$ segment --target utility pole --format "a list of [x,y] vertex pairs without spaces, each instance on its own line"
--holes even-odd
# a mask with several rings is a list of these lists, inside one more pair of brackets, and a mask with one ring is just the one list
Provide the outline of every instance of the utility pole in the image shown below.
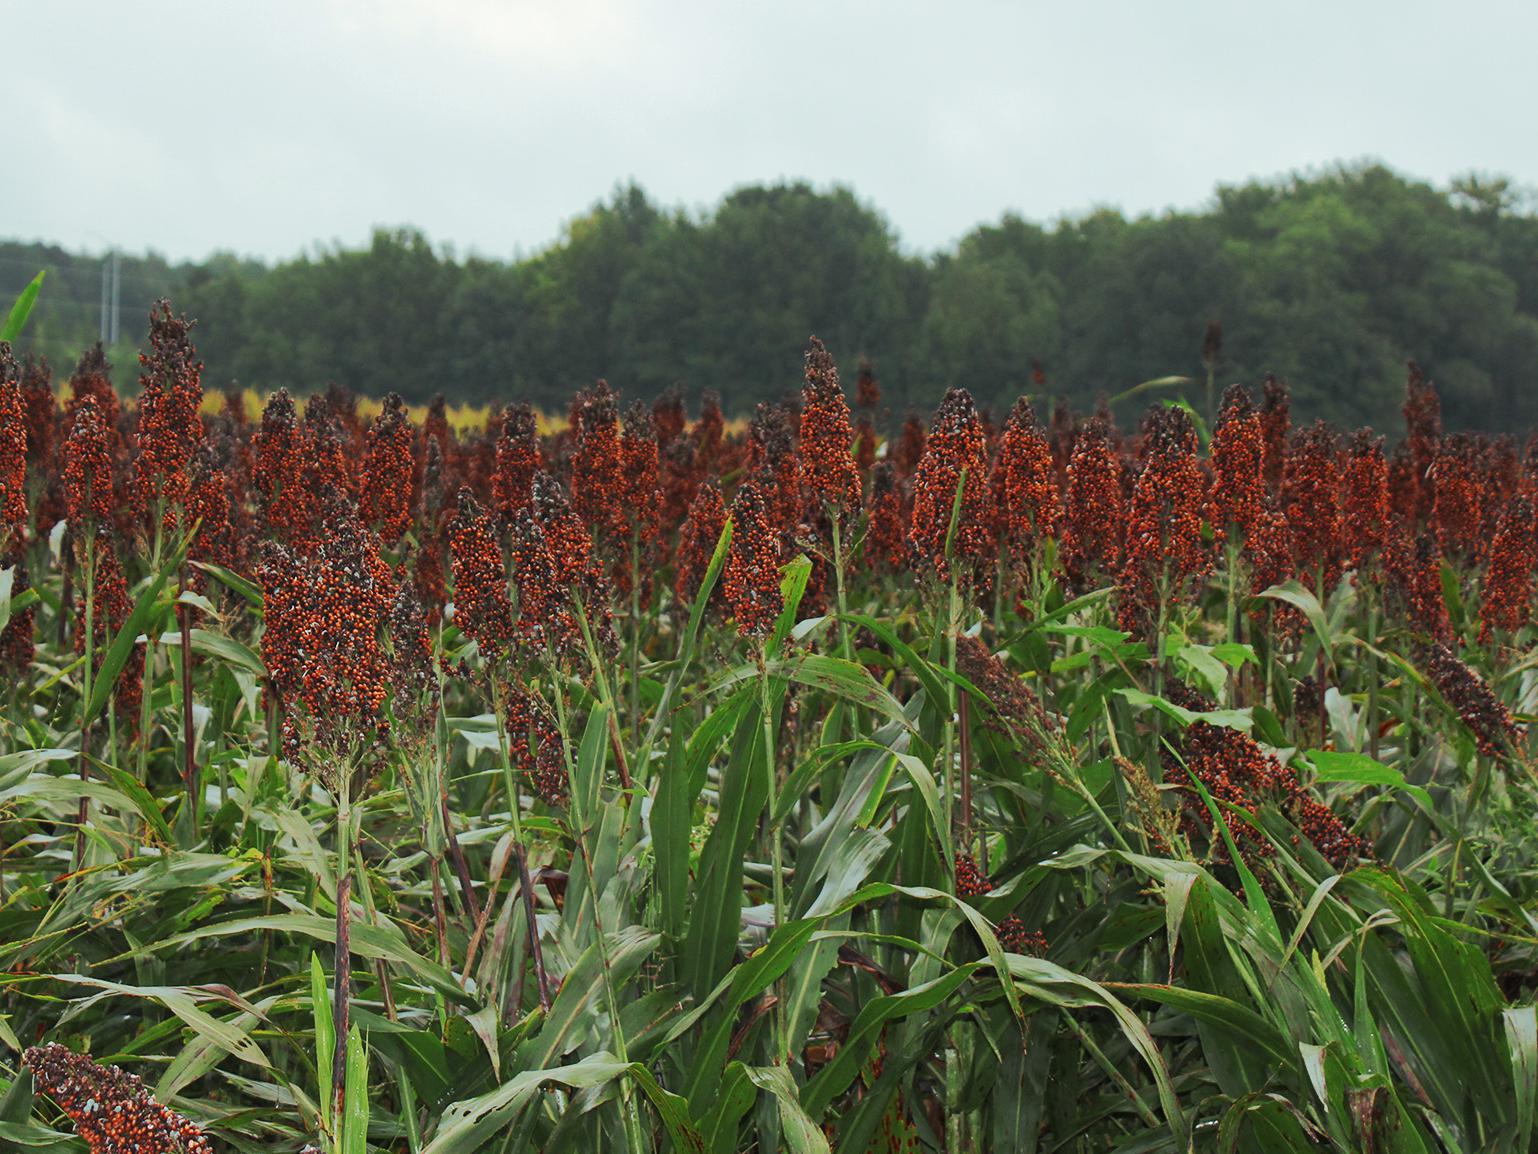
[[115,249],[112,254],[111,326],[110,344],[115,345],[119,339],[120,315],[120,253]]
[[110,347],[119,339],[120,293],[120,253],[114,248],[103,262],[101,292],[100,339],[104,346]]
[[109,328],[108,313],[110,297],[109,282],[109,262],[104,258],[101,273],[101,297],[99,339],[103,345],[107,345],[109,341]]

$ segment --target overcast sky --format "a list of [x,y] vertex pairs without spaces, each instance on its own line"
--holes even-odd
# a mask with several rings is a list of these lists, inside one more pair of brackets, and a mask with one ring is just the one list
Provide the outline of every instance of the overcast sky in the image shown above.
[[220,248],[276,259],[321,242],[361,243],[375,224],[413,224],[460,251],[506,257],[550,244],[565,222],[630,178],[661,203],[705,209],[738,184],[793,178],[850,185],[885,214],[908,250],[933,251],[1009,209],[1041,221],[1107,204],[1135,212],[1204,205],[1216,185],[1370,156],[1433,182],[1476,168],[1538,185],[1537,7],[1516,3],[989,3],[618,0],[153,0],[44,0],[2,5],[6,176],[0,184],[0,235],[98,251],[109,244],[194,259]]

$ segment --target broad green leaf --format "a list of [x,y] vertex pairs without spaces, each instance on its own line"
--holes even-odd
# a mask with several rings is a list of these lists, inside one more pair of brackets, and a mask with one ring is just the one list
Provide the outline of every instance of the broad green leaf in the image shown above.
[[38,272],[23,290],[11,307],[4,324],[0,328],[0,341],[15,342],[23,329],[34,307],[46,275],[46,270]]
[[1314,769],[1317,779],[1322,782],[1345,782],[1367,785],[1381,785],[1408,793],[1429,810],[1435,808],[1430,793],[1423,787],[1407,782],[1401,772],[1364,754],[1349,752],[1317,750],[1308,750],[1301,755]]
[[331,1113],[333,1095],[332,1076],[332,1056],[335,1046],[335,1029],[333,1020],[332,1001],[325,974],[318,956],[313,951],[310,956],[310,989],[315,1048],[314,1060],[317,1073],[317,1089],[323,1126],[329,1130],[333,1125]]

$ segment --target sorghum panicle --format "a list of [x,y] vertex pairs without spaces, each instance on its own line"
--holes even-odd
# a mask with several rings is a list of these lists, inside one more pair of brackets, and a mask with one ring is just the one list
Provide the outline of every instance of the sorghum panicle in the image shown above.
[[991,480],[991,488],[999,537],[1011,550],[1023,555],[1029,554],[1041,540],[1054,536],[1061,511],[1055,467],[1050,446],[1027,398],[1022,397],[1017,400],[1005,424]]
[[766,511],[773,526],[788,545],[793,538],[802,513],[800,461],[796,450],[794,417],[786,406],[760,402],[749,425],[747,468],[760,478],[765,487]]
[[1266,443],[1261,415],[1255,410],[1249,394],[1242,385],[1234,384],[1225,390],[1211,441],[1209,460],[1212,478],[1208,517],[1219,537],[1232,534],[1241,542],[1249,537],[1261,515],[1265,500]]
[[1142,465],[1127,515],[1119,610],[1121,628],[1146,634],[1159,619],[1161,609],[1174,605],[1211,569],[1211,550],[1203,539],[1204,479],[1196,456],[1197,436],[1186,411],[1172,406],[1152,409],[1145,424]]
[[1481,584],[1480,641],[1488,644],[1495,632],[1514,633],[1530,621],[1535,577],[1538,569],[1538,504],[1529,493],[1519,492],[1510,498],[1491,538]]
[[652,416],[657,439],[660,446],[665,449],[685,433],[687,421],[682,393],[676,384],[664,390],[656,399],[652,408]]
[[391,392],[384,400],[382,411],[368,428],[363,466],[365,478],[359,488],[364,521],[377,529],[386,545],[393,546],[406,534],[413,522],[413,486],[415,471],[415,431],[400,395]]
[[881,460],[873,468],[871,490],[867,505],[868,511],[867,528],[863,546],[863,554],[868,564],[880,572],[900,572],[905,564],[907,554],[904,500],[892,461]]
[[428,437],[425,449],[417,513],[418,550],[414,566],[414,587],[423,604],[429,624],[436,625],[440,619],[447,595],[444,567],[444,538],[443,525],[446,478],[443,457],[438,438]]
[[194,322],[173,315],[168,301],[161,299],[150,315],[149,352],[140,354],[140,394],[138,402],[138,455],[134,464],[133,489],[136,506],[141,513],[154,511],[158,503],[163,504],[166,526],[174,526],[177,508],[184,509],[190,485],[189,465],[204,434],[199,412],[203,397],[201,378],[202,367],[189,336]]
[[[231,454],[227,438],[205,438],[195,453],[191,468],[191,479],[186,508],[189,523],[198,523],[198,529],[190,544],[189,556],[196,560],[212,563],[233,570],[240,569],[242,539],[236,524],[237,504],[232,498],[228,468]],[[201,589],[206,582],[206,574],[199,570],[193,576],[194,587]]]
[[957,896],[966,899],[984,896],[994,889],[993,883],[970,853],[960,852],[956,855],[955,874],[955,892]]
[[650,604],[652,563],[662,528],[661,515],[660,461],[658,441],[651,412],[641,403],[636,401],[626,412],[621,441],[622,479],[624,483],[623,508],[627,528],[626,547],[616,560],[612,570],[617,589],[623,595],[629,595],[631,578],[630,543],[635,544],[641,569],[639,574],[642,605]]
[[[706,573],[725,524],[726,512],[719,488],[714,482],[706,482],[698,491],[680,531],[676,567],[675,592],[680,602],[692,605]],[[719,602],[721,594],[719,582],[712,594],[712,602]]]
[[[491,519],[467,487],[459,491],[457,513],[449,527],[450,551],[453,563],[455,624],[467,636],[475,640],[483,654],[490,660],[498,656],[512,636],[513,622],[503,558]],[[520,591],[524,581],[519,575]]]
[[844,516],[859,507],[862,488],[859,470],[852,452],[854,435],[850,423],[850,414],[833,359],[821,341],[814,336],[806,353],[800,431],[801,483],[810,503],[827,509],[834,515]]
[[101,412],[94,399],[86,395],[75,408],[72,426],[64,447],[64,474],[67,516],[71,526],[83,526],[89,519],[104,525],[112,520],[114,509],[110,436]]
[[1503,754],[1508,743],[1515,740],[1520,732],[1508,709],[1476,673],[1456,657],[1448,646],[1439,642],[1431,646],[1426,665],[1426,672],[1439,691],[1473,733],[1480,753],[1494,758]]
[[1440,442],[1427,475],[1433,494],[1431,517],[1442,553],[1451,558],[1477,558],[1481,555],[1483,508],[1483,474],[1480,445],[1470,434],[1455,433]]
[[1098,415],[1087,422],[1076,436],[1068,471],[1061,556],[1071,588],[1080,591],[1090,588],[1095,576],[1115,572],[1120,568],[1123,506],[1120,461],[1111,441],[1111,429],[1106,419]]
[[26,539],[29,515],[26,488],[27,464],[27,412],[19,380],[19,367],[12,357],[9,343],[0,341],[0,549],[9,550],[21,547]]
[[713,390],[706,390],[702,396],[700,414],[692,430],[698,461],[697,466],[702,476],[710,476],[717,468],[722,446],[725,422],[721,408],[719,395]]
[[1397,525],[1389,550],[1389,590],[1399,600],[1412,628],[1436,640],[1449,638],[1451,630],[1441,579],[1441,557],[1434,537],[1429,531],[1413,537],[1409,529]]
[[433,724],[441,694],[426,613],[412,583],[404,579],[398,584],[388,617],[391,648],[391,679],[396,714],[416,720],[415,730]]
[[65,406],[66,425],[73,426],[79,406],[89,399],[96,405],[106,427],[115,439],[121,412],[121,405],[110,379],[110,366],[105,356],[102,346],[99,342],[83,354],[69,382],[71,395]]
[[623,504],[625,481],[617,400],[606,381],[600,380],[592,389],[580,395],[575,406],[576,443],[571,463],[571,504],[587,527],[594,531],[607,550],[617,550],[628,541]]
[[253,437],[252,479],[264,502],[270,507],[279,494],[281,484],[289,468],[289,458],[295,452],[298,422],[294,404],[286,389],[280,388],[266,402],[259,427]]
[[59,412],[52,385],[52,372],[47,357],[37,358],[29,354],[24,360],[20,380],[20,386],[26,410],[25,426],[27,442],[27,459],[35,467],[46,467],[53,460]]
[[1016,675],[977,638],[966,633],[957,637],[957,667],[960,673],[980,691],[990,708],[985,722],[989,727],[1010,737],[1020,746],[1032,747],[1056,727],[1036,695],[1021,677]]
[[[989,463],[985,431],[970,394],[963,388],[948,389],[926,437],[924,453],[914,473],[908,542],[915,567],[945,583],[951,579],[953,566],[962,585],[985,586],[996,555],[989,491]],[[955,509],[959,489],[961,505]]]
[[743,636],[760,637],[769,634],[783,607],[779,569],[780,537],[769,521],[762,482],[755,476],[745,481],[739,489],[732,506],[733,535],[722,578],[724,594],[736,621],[738,630]]
[[495,469],[493,477],[493,506],[500,524],[510,524],[515,514],[528,507],[532,500],[533,476],[543,465],[534,410],[526,402],[508,406],[504,411],[495,447]]
[[910,412],[905,418],[891,458],[898,472],[899,479],[906,484],[911,481],[924,454],[926,445],[926,427],[918,414]]
[[193,1122],[158,1102],[138,1077],[113,1066],[103,1066],[60,1045],[50,1044],[27,1049],[22,1057],[37,1087],[54,1099],[70,1119],[92,1154],[212,1154],[213,1148],[203,1130]]
[[1341,573],[1343,552],[1339,470],[1335,432],[1321,421],[1293,435],[1286,461],[1283,490],[1288,526],[1291,537],[1294,572],[1307,589],[1327,592],[1335,587]]
[[549,805],[558,806],[565,802],[568,792],[568,781],[559,727],[542,700],[521,684],[513,684],[505,695],[506,722],[510,759],[532,791]]
[[1388,463],[1382,448],[1382,438],[1363,427],[1353,435],[1346,457],[1342,500],[1344,561],[1360,578],[1378,569],[1392,532],[1392,519]]

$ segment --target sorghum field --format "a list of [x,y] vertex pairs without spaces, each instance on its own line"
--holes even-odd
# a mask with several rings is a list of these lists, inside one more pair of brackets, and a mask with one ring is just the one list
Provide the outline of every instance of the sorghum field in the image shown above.
[[344,392],[207,412],[190,325],[164,305],[153,314],[136,390],[88,351],[63,387],[0,345],[0,609],[5,677],[0,766],[0,1147],[30,1151],[958,1151],[1529,1151],[1538,1107],[1538,880],[1534,748],[1538,453],[1515,437],[1443,433],[1435,387],[1411,366],[1399,444],[1370,431],[1292,425],[1286,384],[1192,390],[1216,415],[1211,427],[1164,382],[1137,428],[1023,398],[999,421],[953,388],[928,419],[887,413],[868,367],[850,392],[814,338],[800,389],[734,433],[708,394],[692,421],[678,395],[628,407],[602,382],[574,396],[565,428],[542,436],[531,408],[512,404],[483,430],[453,431],[440,403],[418,425],[393,397],[369,420]]

